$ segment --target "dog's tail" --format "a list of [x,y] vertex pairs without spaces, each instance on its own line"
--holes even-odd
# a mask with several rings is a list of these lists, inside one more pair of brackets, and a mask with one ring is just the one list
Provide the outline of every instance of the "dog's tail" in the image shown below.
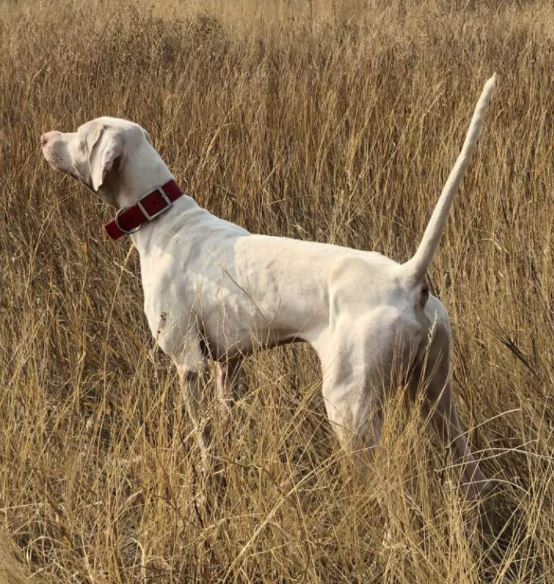
[[420,244],[414,256],[402,266],[407,278],[416,285],[420,282],[425,275],[436,251],[447,221],[448,214],[474,149],[482,128],[483,122],[496,82],[496,75],[493,75],[486,83],[475,109],[462,149],[449,175],[430,220],[427,226]]

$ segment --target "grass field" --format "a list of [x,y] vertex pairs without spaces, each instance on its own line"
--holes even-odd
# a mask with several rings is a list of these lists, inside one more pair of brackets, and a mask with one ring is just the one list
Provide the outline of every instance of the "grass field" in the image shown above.
[[[0,539],[0,583],[181,583],[185,582],[533,583],[554,582],[554,321],[553,225],[554,221],[554,7],[550,1],[349,0],[158,3],[49,0],[0,3]],[[128,242],[113,243],[103,235],[102,223],[112,212],[77,183],[47,167],[39,148],[39,135],[49,129],[71,130],[99,114],[125,117],[141,123],[178,179],[204,207],[253,231],[378,250],[401,262],[412,255],[460,146],[481,85],[496,70],[499,83],[483,135],[455,205],[431,275],[433,287],[450,311],[455,338],[453,379],[459,408],[472,446],[498,487],[486,504],[488,522],[481,520],[478,505],[464,500],[457,488],[459,473],[415,409],[407,409],[400,395],[388,405],[383,439],[366,485],[355,481],[324,415],[317,358],[302,345],[254,354],[246,366],[249,397],[224,425],[214,404],[212,382],[206,382],[206,410],[214,417],[212,453],[220,471],[208,480],[199,475],[198,455],[171,364],[154,346],[143,314],[137,255]]]

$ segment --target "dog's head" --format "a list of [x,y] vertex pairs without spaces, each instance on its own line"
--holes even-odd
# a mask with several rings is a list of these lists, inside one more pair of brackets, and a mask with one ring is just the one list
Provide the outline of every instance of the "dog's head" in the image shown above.
[[81,125],[76,132],[49,131],[41,136],[41,146],[45,158],[50,165],[80,181],[107,202],[117,206],[120,192],[145,191],[168,179],[169,171],[153,147],[149,134],[139,125],[126,120],[108,117],[101,117]]

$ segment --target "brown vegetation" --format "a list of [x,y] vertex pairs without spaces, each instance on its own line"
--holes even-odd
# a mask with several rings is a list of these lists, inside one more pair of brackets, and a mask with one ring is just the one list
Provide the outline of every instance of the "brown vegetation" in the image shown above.
[[[554,568],[553,461],[553,181],[554,9],[549,1],[417,1],[207,2],[201,7],[168,2],[153,10],[141,4],[54,0],[47,2],[4,2],[0,8],[0,184],[0,516],[3,530],[24,567],[41,582],[384,582],[389,583],[550,582]],[[37,146],[41,132],[51,129],[71,130],[102,113],[141,122],[180,181],[210,211],[255,231],[375,249],[401,261],[412,255],[458,149],[482,84],[494,70],[499,74],[498,89],[478,151],[465,180],[432,271],[433,288],[450,310],[455,335],[454,378],[458,403],[473,446],[487,474],[497,480],[497,493],[488,501],[492,527],[480,525],[477,505],[464,501],[456,487],[459,475],[416,411],[403,408],[401,396],[390,404],[384,435],[367,486],[355,483],[325,418],[320,396],[318,362],[306,346],[257,353],[247,364],[249,395],[228,426],[222,427],[206,385],[206,410],[214,415],[213,455],[220,472],[206,482],[198,475],[198,456],[170,364],[155,348],[142,313],[137,255],[126,242],[114,244],[102,234],[102,221],[112,213],[83,188],[47,167]]]

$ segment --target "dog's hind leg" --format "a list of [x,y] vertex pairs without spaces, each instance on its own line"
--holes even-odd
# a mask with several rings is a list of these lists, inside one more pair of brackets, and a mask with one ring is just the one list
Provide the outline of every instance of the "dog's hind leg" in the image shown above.
[[451,387],[450,374],[450,351],[451,333],[447,315],[439,301],[434,298],[435,311],[434,324],[430,332],[432,336],[423,362],[419,366],[418,382],[424,393],[425,400],[424,409],[431,418],[432,424],[444,445],[451,447],[454,463],[463,467],[462,488],[468,498],[473,499],[479,498],[490,490],[491,486],[480,468],[469,447],[465,434],[461,426]]
[[377,401],[369,399],[363,380],[352,379],[350,383],[340,383],[334,375],[325,374],[322,389],[325,406],[328,418],[343,450],[354,458],[356,469],[365,472],[373,457],[373,450],[379,441],[381,434],[382,417],[381,406]]
[[353,457],[356,466],[363,474],[373,459],[373,450],[379,441],[381,435],[382,419],[382,401],[384,394],[382,381],[370,365],[362,343],[355,339],[346,340],[346,346],[340,346],[339,341],[344,341],[346,337],[342,336],[322,343],[313,343],[321,362],[323,378],[322,391],[327,415],[343,450]]

